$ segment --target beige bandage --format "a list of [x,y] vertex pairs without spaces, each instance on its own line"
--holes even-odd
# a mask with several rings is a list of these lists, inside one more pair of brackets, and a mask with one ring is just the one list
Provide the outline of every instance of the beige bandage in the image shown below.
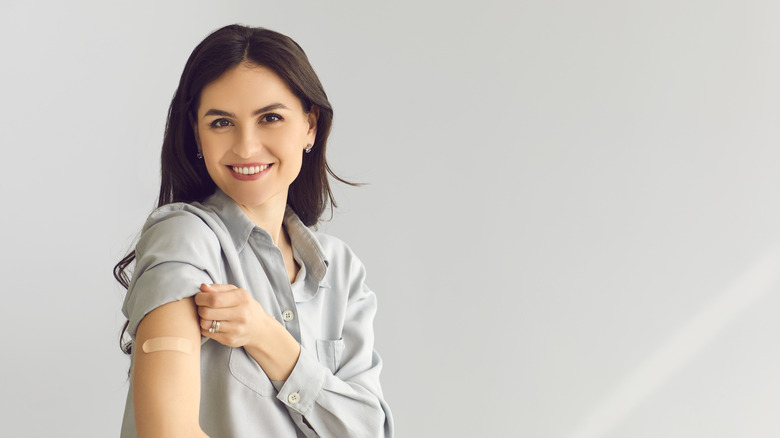
[[142,346],[143,353],[149,353],[161,351],[177,351],[188,354],[193,354],[193,345],[191,341],[185,338],[171,337],[160,337],[156,338],[152,338],[145,341]]

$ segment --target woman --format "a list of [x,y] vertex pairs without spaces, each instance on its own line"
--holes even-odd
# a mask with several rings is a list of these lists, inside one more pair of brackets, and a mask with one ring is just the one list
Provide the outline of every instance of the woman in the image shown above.
[[[125,330],[133,340],[124,348],[131,356],[131,379],[121,436],[304,437],[372,437],[392,435],[392,419],[379,385],[380,359],[373,348],[372,323],[376,308],[375,296],[364,284],[365,271],[360,261],[342,241],[310,230],[332,200],[327,175],[332,173],[324,157],[333,111],[318,79],[301,48],[288,37],[269,30],[232,25],[217,30],[197,46],[189,58],[170,107],[162,152],[162,178],[158,209],[149,216],[135,250],[115,267],[115,276],[128,290],[123,309],[128,321]],[[131,282],[124,271],[134,259],[135,267]]]

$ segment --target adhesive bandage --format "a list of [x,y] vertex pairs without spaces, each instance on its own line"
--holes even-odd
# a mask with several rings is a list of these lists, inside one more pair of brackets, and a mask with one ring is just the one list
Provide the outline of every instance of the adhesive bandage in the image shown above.
[[143,353],[149,353],[161,351],[177,351],[188,354],[193,354],[193,345],[191,341],[185,338],[171,337],[160,337],[156,338],[152,338],[145,341],[142,346]]

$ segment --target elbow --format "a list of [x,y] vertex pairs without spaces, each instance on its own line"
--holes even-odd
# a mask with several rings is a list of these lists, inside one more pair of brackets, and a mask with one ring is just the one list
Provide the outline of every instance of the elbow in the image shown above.
[[355,430],[347,436],[353,437],[371,437],[392,438],[393,434],[393,420],[388,406],[382,399],[376,398],[362,405],[364,412],[358,417],[364,419],[361,425],[361,430]]

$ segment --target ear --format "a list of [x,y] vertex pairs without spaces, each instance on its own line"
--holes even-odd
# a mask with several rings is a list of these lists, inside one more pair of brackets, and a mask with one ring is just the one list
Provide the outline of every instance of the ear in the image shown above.
[[307,140],[306,144],[314,144],[316,139],[317,129],[317,123],[319,115],[319,110],[316,106],[312,106],[312,107],[308,114],[307,113],[308,123]]
[[195,120],[190,113],[188,116],[191,127],[193,129],[193,133],[196,143],[198,152],[202,154],[202,149],[199,137],[199,134],[196,121]]

